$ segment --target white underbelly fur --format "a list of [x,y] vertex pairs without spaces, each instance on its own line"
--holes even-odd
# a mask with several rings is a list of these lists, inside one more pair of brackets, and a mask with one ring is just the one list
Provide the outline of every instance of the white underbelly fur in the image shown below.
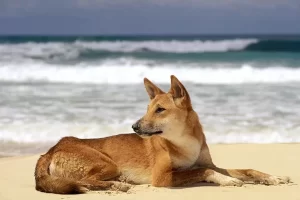
[[130,167],[121,169],[121,173],[120,180],[123,181],[131,183],[140,184],[151,184],[152,174],[151,169],[139,168],[128,168]]

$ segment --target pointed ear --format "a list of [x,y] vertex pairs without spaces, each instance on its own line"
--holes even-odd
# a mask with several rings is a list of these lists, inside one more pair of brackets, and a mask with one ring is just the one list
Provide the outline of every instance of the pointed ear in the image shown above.
[[163,94],[166,92],[164,92],[149,80],[146,78],[144,78],[144,84],[147,92],[150,98],[151,99],[156,98],[154,97],[159,94]]
[[181,82],[173,75],[171,75],[171,87],[169,91],[170,95],[171,93],[175,101],[175,103],[180,103],[182,105],[187,107],[191,107],[191,102],[190,97],[187,91]]

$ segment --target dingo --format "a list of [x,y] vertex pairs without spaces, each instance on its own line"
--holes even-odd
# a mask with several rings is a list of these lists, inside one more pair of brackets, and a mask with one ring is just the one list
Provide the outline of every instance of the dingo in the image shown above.
[[245,182],[273,185],[290,182],[290,178],[274,176],[251,169],[223,169],[218,167],[213,163],[199,119],[192,106],[189,94],[183,85],[176,77],[171,75],[171,87],[168,93],[164,92],[146,78],[144,80],[145,87],[150,99],[147,113],[132,126],[136,134],[124,134],[96,139],[80,139],[73,137],[64,137],[45,154],[40,157],[36,165],[35,174],[36,190],[44,192],[62,194],[83,193],[89,190],[117,190],[126,191],[130,188],[130,184],[150,184],[157,187],[171,187],[187,185],[203,181],[215,183],[224,186],[240,186]]

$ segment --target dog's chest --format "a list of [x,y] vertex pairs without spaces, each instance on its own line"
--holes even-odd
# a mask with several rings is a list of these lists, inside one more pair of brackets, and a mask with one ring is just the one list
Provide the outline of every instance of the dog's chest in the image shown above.
[[180,151],[179,149],[178,154],[171,155],[171,157],[173,168],[180,169],[185,169],[193,166],[196,162],[199,157],[200,153],[201,146],[199,142],[200,141],[190,140],[185,143],[179,146],[180,147]]

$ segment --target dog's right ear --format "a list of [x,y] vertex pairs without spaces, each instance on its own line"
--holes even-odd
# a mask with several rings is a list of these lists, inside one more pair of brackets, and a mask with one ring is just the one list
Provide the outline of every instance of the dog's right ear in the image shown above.
[[189,94],[186,89],[180,81],[173,75],[171,75],[171,87],[169,91],[170,94],[172,94],[174,100],[176,105],[185,106],[186,108],[190,108],[192,107],[190,98]]
[[144,78],[144,84],[147,92],[151,100],[154,98],[156,98],[154,97],[159,94],[163,94],[166,92],[164,92],[149,80],[146,78]]

